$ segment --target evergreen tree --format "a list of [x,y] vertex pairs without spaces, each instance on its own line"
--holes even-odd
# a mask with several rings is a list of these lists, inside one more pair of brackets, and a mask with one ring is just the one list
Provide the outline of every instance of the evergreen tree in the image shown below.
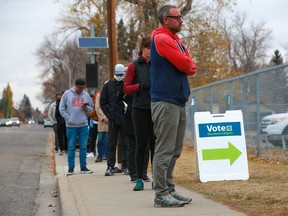
[[119,59],[124,60],[130,60],[132,55],[132,53],[130,49],[129,51],[128,44],[129,39],[127,34],[127,30],[126,26],[125,26],[122,18],[121,18],[117,25],[117,41],[118,51]]
[[280,53],[279,50],[275,50],[274,53],[274,54],[271,59],[270,61],[270,65],[272,66],[274,65],[278,65],[283,64],[283,58],[282,58]]
[[24,115],[26,120],[27,120],[31,119],[32,115],[32,109],[29,97],[26,96],[26,94],[24,94],[23,98],[20,104],[19,110],[21,110],[22,111]]

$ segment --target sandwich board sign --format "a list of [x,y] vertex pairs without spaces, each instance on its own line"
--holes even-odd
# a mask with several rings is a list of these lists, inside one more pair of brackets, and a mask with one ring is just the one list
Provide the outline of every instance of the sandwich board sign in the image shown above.
[[194,118],[195,126],[195,131],[196,147],[195,151],[196,155],[196,161],[200,179],[201,182],[228,180],[245,180],[249,179],[246,145],[243,122],[243,116],[241,110],[235,110],[231,111],[227,111],[223,114],[212,114],[209,112],[195,112]]

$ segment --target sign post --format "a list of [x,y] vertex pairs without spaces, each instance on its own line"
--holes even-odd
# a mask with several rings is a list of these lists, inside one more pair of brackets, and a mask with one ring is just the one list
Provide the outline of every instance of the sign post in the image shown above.
[[209,112],[196,112],[194,116],[195,124],[195,129],[196,147],[195,149],[200,180],[202,182],[228,180],[246,180],[249,178],[247,157],[246,149],[246,145],[243,122],[243,118],[241,110],[236,110],[232,111],[227,111],[223,114],[212,114]]
[[93,49],[96,48],[108,48],[108,38],[106,37],[93,37],[94,33],[94,26],[95,25],[91,24],[91,37],[82,37],[78,38],[78,47],[81,48],[90,48],[91,50],[90,60],[90,64],[86,64],[86,79],[87,87],[96,88],[98,87],[98,64],[95,60],[95,56],[93,52]]

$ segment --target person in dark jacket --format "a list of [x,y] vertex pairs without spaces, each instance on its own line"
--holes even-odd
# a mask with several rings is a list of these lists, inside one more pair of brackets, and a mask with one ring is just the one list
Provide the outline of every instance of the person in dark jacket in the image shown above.
[[[125,93],[125,96],[123,91],[123,97],[124,101],[127,105],[124,115],[124,132],[126,141],[128,146],[127,153],[127,158],[129,173],[131,180],[131,182],[136,182],[137,180],[136,165],[136,141],[134,129],[134,126],[132,118],[132,108],[133,94],[126,95]],[[149,148],[147,148],[145,156],[144,168],[143,173],[143,180],[149,182],[150,180],[147,174],[147,170],[149,161]]]
[[57,94],[56,102],[55,117],[55,118],[57,122],[57,127],[58,141],[60,150],[59,155],[61,155],[64,153],[62,152],[67,152],[68,146],[67,142],[66,129],[65,119],[62,117],[59,111],[59,107],[61,98],[61,94]]
[[141,41],[139,55],[138,59],[129,64],[127,71],[126,76],[124,83],[124,92],[127,94],[134,94],[134,97],[132,105],[132,117],[135,131],[136,141],[136,159],[137,181],[134,187],[134,191],[140,191],[144,189],[143,179],[148,180],[150,179],[146,176],[143,176],[143,173],[146,166],[145,162],[145,158],[147,147],[149,145],[151,152],[151,161],[153,160],[155,140],[155,136],[153,130],[153,124],[151,114],[151,109],[150,86],[151,81],[150,74],[150,70],[151,66],[150,61],[150,47],[151,41],[149,37],[144,37]]
[[[124,172],[124,174],[129,174],[127,163],[127,144],[125,143],[125,139],[123,131],[124,114],[124,110],[125,106],[122,100],[122,98],[118,97],[120,92],[123,88],[123,81],[125,73],[125,66],[121,64],[115,65],[114,78],[106,83],[103,87],[100,97],[100,106],[102,110],[105,115],[109,120],[108,129],[108,138],[109,142],[108,147],[108,152],[107,169],[104,176],[111,176],[115,173],[119,173]],[[115,167],[116,159],[116,150],[118,138],[119,138],[118,149],[118,167]]]

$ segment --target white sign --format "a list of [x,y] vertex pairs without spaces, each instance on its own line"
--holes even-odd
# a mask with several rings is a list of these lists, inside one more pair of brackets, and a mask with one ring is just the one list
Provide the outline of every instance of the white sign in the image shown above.
[[212,114],[209,112],[196,112],[194,116],[195,128],[196,147],[195,151],[197,160],[200,179],[201,182],[228,180],[245,180],[249,179],[246,145],[243,122],[243,118],[241,110],[236,110],[232,111],[227,111],[223,114]]

